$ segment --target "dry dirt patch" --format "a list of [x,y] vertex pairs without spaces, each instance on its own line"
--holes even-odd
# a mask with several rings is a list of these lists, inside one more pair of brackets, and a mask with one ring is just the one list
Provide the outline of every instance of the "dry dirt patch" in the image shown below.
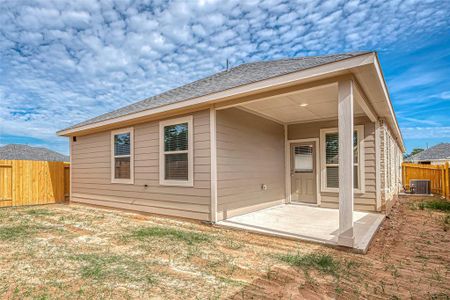
[[248,299],[381,298],[449,299],[450,241],[446,220],[449,212],[437,211],[420,204],[422,200],[402,198],[395,206],[392,214],[383,225],[367,255],[359,255],[304,242],[286,240],[208,226],[201,223],[76,205],[59,205],[0,209],[0,299],[108,298],[213,299],[221,298]]

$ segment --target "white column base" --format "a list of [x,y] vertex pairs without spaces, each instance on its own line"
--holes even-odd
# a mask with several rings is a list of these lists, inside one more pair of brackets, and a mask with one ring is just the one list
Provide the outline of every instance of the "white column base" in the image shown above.
[[353,227],[344,232],[339,234],[337,243],[339,246],[343,246],[353,248],[354,244],[354,240]]

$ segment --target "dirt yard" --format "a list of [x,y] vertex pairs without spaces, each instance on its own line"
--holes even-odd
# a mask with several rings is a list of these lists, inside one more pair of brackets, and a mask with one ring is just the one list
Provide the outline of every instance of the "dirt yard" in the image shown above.
[[69,298],[88,299],[96,298],[209,299],[223,298],[240,299],[323,299],[331,298],[352,299],[362,298],[399,299],[450,299],[450,221],[448,205],[434,205],[437,199],[401,198],[375,238],[367,255],[355,254],[309,243],[274,238],[224,229],[187,221],[76,205],[59,205],[0,209],[0,299],[65,299]]

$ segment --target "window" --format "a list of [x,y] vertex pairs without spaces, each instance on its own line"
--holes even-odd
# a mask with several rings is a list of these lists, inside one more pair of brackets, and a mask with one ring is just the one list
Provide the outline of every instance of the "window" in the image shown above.
[[312,173],[313,171],[313,154],[312,149],[314,148],[310,145],[306,145],[308,146],[295,146],[294,149],[294,164],[295,172],[298,173]]
[[165,185],[193,186],[193,141],[192,116],[184,117],[160,122],[160,184]]
[[[322,192],[338,192],[339,186],[339,140],[338,131],[335,127],[334,129],[321,129],[321,147],[322,153],[321,157],[322,171]],[[364,168],[364,151],[360,151],[363,147],[363,138],[364,126],[360,125],[358,126],[354,126],[353,146],[354,156],[354,187],[357,192],[364,193],[364,176],[363,172]]]
[[111,132],[111,142],[112,148],[111,150],[112,154],[111,171],[112,183],[117,183],[134,184],[134,173],[133,136],[133,128],[127,128],[125,129],[116,130]]

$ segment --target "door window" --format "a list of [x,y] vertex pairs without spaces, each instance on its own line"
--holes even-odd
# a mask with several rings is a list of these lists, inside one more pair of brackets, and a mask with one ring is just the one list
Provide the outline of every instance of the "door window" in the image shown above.
[[293,150],[294,150],[294,168],[296,173],[312,173],[313,171],[313,150],[311,145],[303,145],[299,146],[295,146]]

